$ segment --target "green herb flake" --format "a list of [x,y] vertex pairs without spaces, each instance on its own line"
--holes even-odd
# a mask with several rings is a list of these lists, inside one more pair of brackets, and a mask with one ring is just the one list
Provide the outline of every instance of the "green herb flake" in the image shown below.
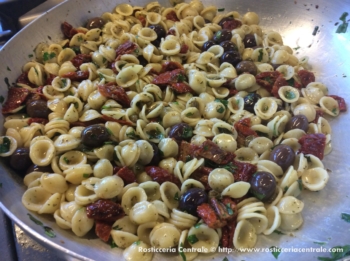
[[63,78],[62,80],[61,78],[61,85],[60,83],[61,88],[65,88],[67,84],[67,79]]
[[103,74],[99,73],[98,75],[99,75],[100,80],[105,79],[105,76]]
[[83,178],[89,178],[90,176],[90,174],[84,173],[83,176]]
[[234,213],[233,209],[231,207],[230,203],[227,203],[226,206],[227,211],[229,215],[233,215]]
[[217,112],[220,113],[224,113],[225,112],[225,108],[221,106],[217,106],[216,109]]
[[336,33],[346,33],[348,25],[348,22],[346,22],[346,18],[348,15],[348,13],[346,12],[344,12],[339,19],[339,20],[343,21],[342,22],[338,27],[336,31]]
[[7,70],[10,71],[12,70],[7,66]]
[[33,57],[33,54],[29,54],[28,57],[31,58]]
[[28,217],[29,215],[30,220],[34,222],[36,225],[43,226],[43,223],[32,216],[31,214],[27,213]]
[[136,133],[135,135],[135,131],[131,131],[131,132],[126,133],[126,136],[131,139],[140,139],[140,138]]
[[316,35],[318,30],[319,30],[319,26],[315,26],[315,27],[312,34],[314,37]]
[[152,130],[146,133],[148,134],[150,139],[158,139],[160,140],[164,138],[164,137],[163,133],[159,130],[159,128],[154,129],[156,130]]
[[118,245],[112,240],[111,239],[110,246],[112,248],[118,248]]
[[193,244],[199,241],[197,237],[195,237],[197,236],[193,234],[193,235],[188,236],[187,239],[190,244]]
[[187,117],[190,117],[194,115],[194,113],[190,112],[188,114],[187,112],[185,116]]
[[285,193],[288,189],[290,187],[286,186],[285,186],[283,190],[283,193]]
[[231,132],[230,130],[226,128],[218,127],[219,132],[222,133],[228,134],[232,134],[232,130]]
[[39,75],[39,74],[36,68],[34,67],[33,67],[36,74]]
[[341,219],[349,223],[350,223],[350,214],[345,213],[341,213]]
[[292,49],[297,50],[301,48],[302,47],[296,47]]
[[332,111],[333,114],[336,115],[337,115],[337,108],[333,108]]
[[79,107],[79,106],[78,102],[74,102],[76,103],[73,103],[75,108],[78,109]]
[[281,249],[277,247],[273,246],[272,246],[269,248],[272,254],[275,258],[276,259],[278,259],[279,254],[280,256],[281,250]]
[[308,156],[304,155],[304,156],[307,160],[308,164],[309,162],[310,164],[311,160],[310,156]]
[[79,42],[82,42],[84,40],[82,36],[78,36],[78,38],[77,38]]
[[286,91],[285,93],[285,97],[289,100],[295,99],[296,97],[295,93],[292,91]]
[[225,10],[225,8],[220,8],[219,7],[218,12],[224,12]]
[[278,230],[274,230],[273,234],[274,233],[275,233],[279,235],[286,235],[284,233]]
[[316,241],[312,243],[320,245],[325,245],[327,243],[325,242],[318,242]]
[[113,134],[111,130],[108,128],[106,128],[108,133],[111,135]]
[[196,224],[193,226],[197,229],[204,223],[201,222]]
[[346,21],[346,17],[347,19],[348,13],[346,12],[344,12],[339,19],[340,20],[345,23]]
[[258,62],[261,62],[263,59],[263,54],[264,56],[263,49],[260,49],[259,52],[258,58]]
[[186,77],[181,73],[180,72],[177,76],[177,82],[184,82],[186,79]]
[[184,246],[183,243],[180,243],[179,253],[182,258],[183,261],[187,261],[186,258],[186,256],[183,251]]
[[3,136],[3,142],[4,143],[0,144],[0,153],[6,153],[10,150],[11,142],[9,138],[5,136],[4,138]]
[[264,112],[266,112],[269,108],[269,106],[265,105],[264,104],[263,111]]
[[3,96],[1,94],[0,97],[0,103],[2,104],[4,101],[5,100]]
[[181,134],[182,138],[186,139],[189,138],[191,138],[193,135],[193,131],[191,127],[187,126],[186,125],[183,129],[182,136]]
[[103,145],[113,145],[116,143],[112,141],[108,141],[103,143],[105,144]]
[[68,163],[69,165],[70,160],[65,157],[63,159],[67,165]]
[[[219,102],[223,104],[225,107],[226,109],[228,106],[228,101],[223,99],[215,99],[215,102]],[[239,100],[238,101],[239,103]]]
[[43,227],[46,235],[51,238],[55,238],[56,236],[56,235],[53,230],[53,229],[47,226],[45,226]]
[[133,243],[136,245],[140,245],[141,241],[139,240]]
[[303,190],[303,186],[302,181],[303,180],[299,179],[298,179],[297,183],[298,181],[299,190],[302,191]]
[[102,106],[102,109],[110,109],[112,107],[110,106]]
[[174,200],[179,201],[179,195],[177,191],[174,196]]
[[221,261],[229,261],[227,257],[226,257]]
[[114,230],[122,230],[122,228],[117,225],[112,228]]

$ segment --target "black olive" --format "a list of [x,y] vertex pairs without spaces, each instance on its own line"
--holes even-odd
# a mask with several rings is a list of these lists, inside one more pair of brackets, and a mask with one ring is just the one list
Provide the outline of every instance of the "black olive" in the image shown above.
[[221,56],[220,61],[222,63],[227,62],[235,66],[240,62],[242,61],[241,57],[238,51],[227,51],[229,52],[226,52]]
[[47,106],[47,101],[40,99],[38,100],[29,100],[26,105],[26,110],[28,115],[33,118],[42,118],[47,119],[49,114],[51,113],[51,111]]
[[210,41],[205,42],[202,47],[202,50],[203,52],[208,50],[208,49],[214,45],[216,45],[216,43],[212,40],[208,40]]
[[276,189],[276,182],[275,178],[272,174],[268,172],[260,171],[261,172],[256,172],[252,177],[250,181],[251,189],[250,187],[250,192],[257,198],[263,202],[265,202],[270,201],[273,197],[275,193]]
[[238,51],[238,49],[236,45],[232,42],[229,40],[225,41],[224,41],[220,43],[220,46],[223,47],[224,51],[224,52],[231,51]]
[[103,25],[104,27],[104,22],[101,17],[97,17],[89,19],[86,25],[86,28],[90,30],[90,29],[94,29],[97,28],[102,29]]
[[172,126],[167,137],[175,139],[176,142],[181,143],[182,139],[183,140],[189,141],[193,135],[193,129],[188,124],[184,123],[180,123],[178,124],[174,124],[176,125]]
[[308,120],[305,115],[300,114],[292,117],[288,122],[285,127],[285,132],[286,132],[293,129],[300,129],[305,131],[305,133],[308,129],[308,124],[309,126]]
[[148,63],[148,61],[142,56],[144,55],[140,55],[136,58],[139,60],[140,66],[141,64],[144,68]]
[[160,25],[150,25],[149,28],[155,31],[157,35],[157,39],[153,41],[152,42],[153,45],[158,46],[160,45],[161,39],[166,37],[166,32],[164,28]]
[[196,216],[197,216],[197,207],[202,204],[207,203],[208,199],[208,196],[204,189],[200,188],[192,188],[188,190],[180,197],[179,204],[179,208],[181,211],[185,211],[190,214]]
[[102,125],[94,124],[96,125],[91,125],[87,127],[82,131],[81,136],[81,141],[83,145],[94,148],[102,146],[105,142],[109,140],[110,136],[106,127]]
[[32,162],[29,155],[29,148],[25,148],[23,147],[21,148],[17,148],[11,156],[10,159],[10,164],[13,169],[18,170],[20,171],[25,170],[31,166],[32,164]]
[[252,113],[255,113],[254,108],[255,105],[260,98],[261,100],[261,96],[259,94],[253,93],[249,93],[248,95],[244,97],[244,110],[248,111]]
[[54,172],[49,164],[49,166],[42,166],[34,165],[34,164],[30,166],[29,167],[26,171],[27,174],[35,171],[40,172],[45,172],[54,173]]
[[232,37],[232,35],[231,31],[224,29],[222,30],[220,30],[215,33],[213,39],[216,43],[220,43],[224,41],[230,41]]
[[245,36],[243,40],[243,42],[245,46],[245,48],[251,48],[257,46],[256,40],[254,34],[249,34],[245,35]]
[[254,62],[250,61],[240,61],[236,66],[236,70],[239,75],[243,73],[248,73],[254,75],[258,74],[257,73],[257,68]]
[[295,153],[293,149],[289,146],[284,144],[279,144],[281,145],[277,145],[272,151],[270,155],[269,160],[273,161],[274,162],[281,167],[283,171],[286,171],[290,165],[291,166],[294,162],[295,157]]
[[153,156],[151,162],[147,165],[152,166],[158,166],[158,165],[162,158],[160,154],[160,151],[157,145],[158,144],[156,144],[152,142],[148,141],[151,145],[153,149]]

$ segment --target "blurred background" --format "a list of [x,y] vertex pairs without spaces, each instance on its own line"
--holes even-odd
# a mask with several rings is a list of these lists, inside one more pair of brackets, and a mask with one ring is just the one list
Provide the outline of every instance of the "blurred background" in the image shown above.
[[64,1],[64,0],[7,0],[0,0],[0,48],[15,34],[22,28],[37,17],[46,11],[50,9],[56,5]]

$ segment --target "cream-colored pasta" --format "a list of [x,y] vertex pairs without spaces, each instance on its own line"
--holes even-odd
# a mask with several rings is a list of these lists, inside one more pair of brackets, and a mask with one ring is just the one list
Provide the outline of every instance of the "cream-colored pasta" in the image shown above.
[[131,209],[135,204],[139,202],[146,201],[147,199],[147,195],[145,191],[141,188],[137,187],[131,187],[124,193],[123,194],[121,203],[124,211],[127,215],[129,213]]
[[129,216],[130,220],[140,225],[145,223],[152,222],[156,221],[158,218],[158,213],[157,209],[154,205],[147,201],[142,201],[137,203],[130,209]]
[[165,181],[160,187],[161,198],[166,205],[169,209],[177,208],[179,203],[179,201],[175,199],[175,194],[180,195],[180,191],[178,187],[173,183],[168,181]]
[[232,173],[227,170],[223,168],[217,168],[215,169],[209,173],[208,180],[209,186],[213,189],[219,192],[221,192],[231,184],[234,182],[234,178]]

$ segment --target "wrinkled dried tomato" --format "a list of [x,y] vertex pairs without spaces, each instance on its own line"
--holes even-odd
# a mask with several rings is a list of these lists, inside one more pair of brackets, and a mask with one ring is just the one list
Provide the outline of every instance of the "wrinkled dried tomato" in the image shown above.
[[301,153],[307,154],[311,154],[317,157],[321,160],[323,159],[324,155],[324,151],[326,143],[326,137],[325,135],[321,133],[316,133],[318,134],[307,134],[302,136],[298,141],[301,146],[301,147],[298,152]]
[[99,221],[96,221],[95,224],[95,231],[96,235],[103,241],[107,243],[110,237],[110,233],[112,230],[112,225],[108,223]]
[[243,118],[234,124],[234,126],[238,134],[237,141],[239,147],[241,147],[245,146],[245,141],[248,136],[258,137],[258,135],[255,131],[250,128],[251,126],[251,122],[250,118]]
[[166,85],[172,83],[182,82],[186,79],[186,75],[184,70],[182,69],[174,69],[176,70],[169,71],[162,73],[154,78],[152,82],[153,84],[162,85]]
[[233,248],[233,239],[235,230],[237,223],[236,219],[235,219],[228,221],[226,226],[223,227],[222,230],[221,245],[222,247]]
[[322,117],[323,117],[324,113],[324,111],[320,109],[316,109],[315,111],[316,111],[315,119],[310,123],[317,123],[319,118]]
[[315,82],[315,76],[312,72],[305,70],[299,70],[297,74],[300,79],[302,87],[306,87],[309,83],[314,82]]
[[75,66],[78,70],[80,66],[84,63],[88,63],[92,61],[91,55],[87,54],[79,54],[74,57],[73,58],[71,61],[74,66]]
[[44,125],[48,123],[48,120],[43,118],[30,118],[28,121],[28,125],[30,125],[32,123],[37,123],[42,124]]
[[146,172],[152,179],[152,180],[160,184],[161,184],[168,181],[173,183],[180,187],[180,180],[172,174],[171,174],[166,170],[162,168],[155,166],[148,166],[144,168]]
[[166,19],[169,20],[176,22],[176,21],[180,21],[177,16],[175,11],[172,11],[166,14]]
[[233,161],[235,156],[234,154],[223,150],[218,145],[213,142],[209,140],[206,140],[195,153],[196,156],[204,158],[210,160],[216,164],[220,165],[224,165],[229,163]]
[[189,48],[189,46],[185,44],[182,44],[180,49],[180,53],[182,54],[186,54],[188,52]]
[[273,87],[271,91],[271,92],[275,97],[280,98],[278,92],[279,89],[283,86],[287,86],[288,84],[288,83],[282,74],[281,76],[280,74],[276,80],[273,85]]
[[110,83],[98,85],[98,91],[105,97],[110,98],[118,102],[125,107],[129,107],[130,105],[130,100],[125,91],[124,88],[121,87],[112,82],[110,82]]
[[254,165],[253,164],[236,161],[234,161],[233,164],[236,167],[234,173],[234,178],[235,182],[238,181],[242,181],[249,182],[253,174],[257,171],[257,167]]
[[341,97],[336,95],[329,95],[327,96],[331,97],[337,101],[339,106],[339,110],[342,112],[346,111],[347,109],[345,100]]
[[8,95],[7,99],[3,105],[2,108],[2,113],[4,114],[9,113],[14,110],[21,106],[26,100],[30,92],[28,89],[24,88],[11,87],[8,91]]
[[28,72],[24,72],[17,78],[16,83],[24,84],[29,86],[33,88],[37,87],[36,85],[30,82],[28,76]]
[[222,28],[223,29],[225,29],[231,31],[237,28],[241,27],[242,23],[238,20],[232,19],[234,20],[228,20],[223,23]]
[[74,72],[69,72],[62,75],[62,78],[68,78],[73,81],[81,81],[85,80],[89,78],[89,71],[78,71]]
[[193,89],[186,83],[182,82],[178,83],[172,83],[170,84],[170,88],[174,90],[177,94],[189,93],[193,93]]
[[71,39],[74,35],[78,33],[78,32],[75,28],[74,29],[72,25],[67,22],[63,22],[61,25],[61,30],[65,37],[69,39]]
[[130,54],[135,51],[138,47],[137,46],[134,42],[128,41],[118,46],[118,48],[116,50],[116,61],[119,60],[122,55],[126,54]]
[[178,69],[182,69],[182,70],[184,69],[182,65],[183,64],[181,64],[177,62],[171,61],[167,61],[162,64],[161,74],[162,73],[175,70]]
[[124,181],[124,185],[126,185],[130,184],[134,182],[136,182],[136,177],[133,171],[131,170],[127,167],[123,167],[115,174],[118,176]]
[[116,221],[118,219],[124,216],[125,214],[123,209],[119,203],[116,203],[110,200],[105,199],[101,199],[91,204],[86,207],[87,213],[87,217],[91,219],[108,223],[112,223]]
[[281,74],[277,71],[272,71],[274,72],[264,72],[260,73],[255,76],[256,80],[256,81],[260,86],[264,88],[268,91],[271,92],[273,86],[276,80],[280,75]]
[[207,203],[204,203],[197,207],[197,213],[200,218],[203,219],[203,220],[208,227],[213,228],[220,228],[224,227],[227,223],[226,220],[220,220],[217,215],[215,211],[211,206],[211,205]]

